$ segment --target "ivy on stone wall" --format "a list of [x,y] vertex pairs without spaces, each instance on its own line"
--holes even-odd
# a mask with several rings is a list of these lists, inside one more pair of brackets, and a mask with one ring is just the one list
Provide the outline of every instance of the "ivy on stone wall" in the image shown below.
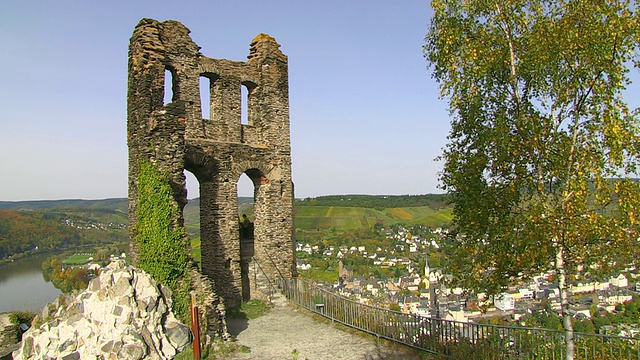
[[167,175],[160,172],[154,165],[147,161],[140,161],[139,166],[139,174],[137,179],[139,199],[136,224],[134,230],[134,240],[138,244],[139,251],[136,266],[146,271],[158,282],[171,288],[173,295],[173,309],[180,319],[184,321],[189,318],[190,293],[191,288],[187,272],[190,262],[190,257],[188,253],[188,240],[185,235],[184,228],[180,226],[174,226],[173,222],[178,216],[179,209],[173,198],[173,194]]

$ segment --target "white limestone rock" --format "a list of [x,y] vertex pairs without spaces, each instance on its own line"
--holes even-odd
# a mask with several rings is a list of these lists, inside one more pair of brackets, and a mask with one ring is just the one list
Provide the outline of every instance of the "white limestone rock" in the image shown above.
[[178,321],[170,310],[171,302],[171,292],[157,283],[147,274],[141,270],[126,265],[121,259],[107,266],[98,277],[90,282],[86,290],[71,299],[60,298],[44,310],[35,320],[43,324],[37,328],[33,327],[24,334],[21,348],[13,354],[14,359],[121,359],[128,360],[151,359],[171,359],[191,342],[191,332],[189,328]]

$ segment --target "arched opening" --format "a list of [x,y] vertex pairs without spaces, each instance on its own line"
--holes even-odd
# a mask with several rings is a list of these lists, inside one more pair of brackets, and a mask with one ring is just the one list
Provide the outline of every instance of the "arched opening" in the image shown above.
[[241,266],[242,300],[246,302],[251,299],[251,290],[250,265],[253,259],[255,249],[254,246],[254,226],[255,222],[254,203],[254,186],[253,182],[246,173],[242,173],[237,182],[237,190],[238,208],[240,220],[239,228],[240,232],[239,237],[240,242]]
[[237,182],[237,189],[238,209],[240,220],[240,239],[253,239],[253,227],[254,211],[253,207],[254,201],[254,185],[251,179],[243,172]]
[[193,173],[186,170],[184,172],[186,181],[187,195],[188,202],[183,211],[184,225],[191,243],[192,255],[197,262],[201,264],[202,255],[201,254],[200,211],[199,182]]

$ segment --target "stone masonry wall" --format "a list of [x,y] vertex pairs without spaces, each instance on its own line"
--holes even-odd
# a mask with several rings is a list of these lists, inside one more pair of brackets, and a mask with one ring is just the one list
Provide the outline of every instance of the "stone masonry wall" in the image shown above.
[[[251,42],[248,60],[244,62],[209,58],[202,55],[198,46],[191,40],[188,29],[179,22],[143,19],[136,27],[130,42],[129,59],[128,122],[129,166],[129,218],[132,229],[136,225],[138,197],[136,186],[139,160],[149,161],[170,175],[176,205],[182,210],[187,201],[184,170],[192,172],[200,183],[200,220],[202,247],[202,271],[213,281],[216,292],[224,298],[227,306],[236,307],[258,287],[247,272],[247,262],[257,262],[271,280],[279,276],[296,276],[293,240],[293,186],[291,176],[287,58],[272,37],[261,33]],[[254,258],[241,257],[237,203],[237,181],[244,172],[253,181],[255,188]],[[200,98],[199,80],[203,76],[210,81],[210,119],[203,119]],[[248,90],[248,124],[241,124],[241,86]],[[171,86],[173,98],[171,103],[163,105],[165,86]],[[165,84],[165,69],[171,73],[172,84]],[[174,226],[184,226],[181,214],[174,222]],[[133,240],[131,248],[135,260],[136,246]]]

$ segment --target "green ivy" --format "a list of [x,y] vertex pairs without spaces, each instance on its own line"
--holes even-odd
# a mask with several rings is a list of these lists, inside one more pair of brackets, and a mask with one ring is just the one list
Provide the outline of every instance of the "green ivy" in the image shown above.
[[146,161],[141,161],[139,165],[138,186],[138,195],[139,199],[136,224],[134,230],[134,238],[138,246],[139,251],[136,265],[151,275],[154,279],[172,290],[173,310],[182,320],[189,319],[189,310],[191,286],[187,280],[187,271],[190,261],[188,250],[188,241],[183,226],[174,226],[173,219],[177,218],[179,209],[173,198],[173,192],[169,184],[169,176],[162,173],[152,164]]

